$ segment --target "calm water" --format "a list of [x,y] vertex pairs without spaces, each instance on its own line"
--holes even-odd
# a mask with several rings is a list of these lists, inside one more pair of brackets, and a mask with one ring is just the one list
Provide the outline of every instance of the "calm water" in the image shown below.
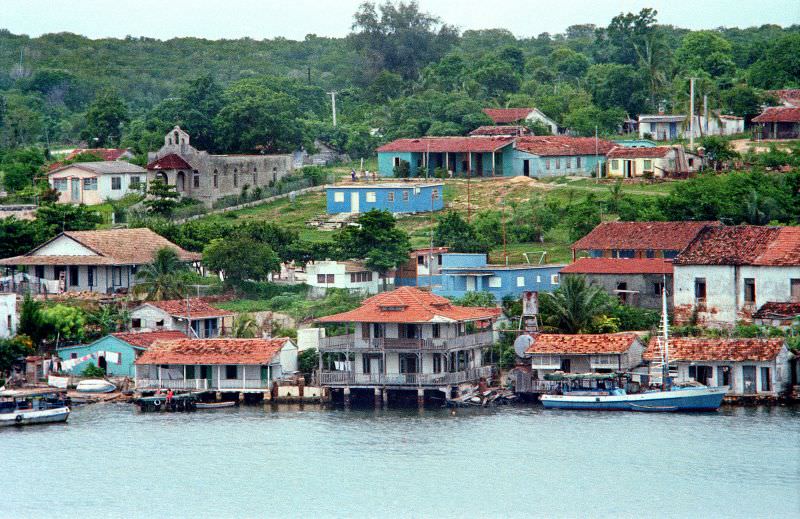
[[714,414],[672,415],[546,411],[537,407],[500,408],[495,410],[353,411],[284,407],[276,411],[254,407],[183,414],[141,414],[128,405],[92,405],[75,410],[68,424],[0,430],[1,517],[166,517],[237,516],[462,517],[595,516],[638,517],[800,517],[800,408],[730,408]]

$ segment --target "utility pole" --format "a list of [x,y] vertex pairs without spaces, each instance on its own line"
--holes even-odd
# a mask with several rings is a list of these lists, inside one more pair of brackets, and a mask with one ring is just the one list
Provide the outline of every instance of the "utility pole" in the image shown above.
[[690,150],[694,150],[694,82],[696,78],[692,77],[690,79],[690,135]]
[[595,129],[595,158],[597,171],[596,172],[596,183],[599,183],[600,174],[599,151],[598,131],[598,127],[596,124]]
[[337,123],[336,108],[336,97],[335,97],[337,92],[333,91],[327,93],[331,96],[332,104],[332,119],[333,127],[336,127]]

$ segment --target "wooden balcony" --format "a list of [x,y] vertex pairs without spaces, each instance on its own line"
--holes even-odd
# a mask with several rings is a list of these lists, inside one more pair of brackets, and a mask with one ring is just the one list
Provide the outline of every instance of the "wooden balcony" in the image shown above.
[[224,379],[220,380],[214,379],[210,380],[206,379],[136,379],[136,389],[164,389],[199,391],[205,391],[218,390],[222,391],[251,390],[268,390],[271,385],[270,381],[258,379]]
[[339,372],[323,372],[318,375],[319,383],[324,386],[406,386],[410,387],[431,386],[438,387],[476,381],[482,377],[491,377],[493,366],[484,366],[461,371],[444,373],[429,373],[423,374],[419,373],[387,374],[377,373],[371,374],[337,371]]
[[320,352],[357,352],[362,351],[366,352],[377,351],[412,351],[416,350],[431,351],[438,351],[453,350],[491,346],[494,342],[494,331],[488,330],[452,338],[433,338],[421,339],[399,338],[374,338],[366,339],[356,338],[353,334],[329,337],[320,340]]

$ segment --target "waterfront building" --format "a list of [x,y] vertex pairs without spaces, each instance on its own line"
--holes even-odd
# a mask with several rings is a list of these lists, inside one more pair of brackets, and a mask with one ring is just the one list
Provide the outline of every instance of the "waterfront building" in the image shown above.
[[460,307],[445,298],[413,287],[402,287],[366,299],[359,308],[319,319],[320,323],[340,323],[349,328],[347,334],[320,339],[320,355],[319,378],[320,384],[348,401],[352,390],[386,402],[390,390],[393,397],[416,392],[419,403],[424,400],[427,391],[448,399],[459,385],[476,382],[483,377],[490,377],[493,371],[483,350],[494,343],[493,323],[500,315],[500,308]]
[[[729,396],[776,396],[787,390],[791,381],[790,364],[792,355],[787,348],[783,338],[764,339],[738,338],[670,337],[669,342],[670,365],[677,367],[679,382],[695,381],[708,386],[730,386]],[[650,362],[659,360],[660,354],[657,338],[652,338],[643,356],[644,360]]]
[[409,261],[397,269],[395,277],[395,286],[399,287],[403,286],[426,287],[430,289],[434,286],[440,286],[442,282],[441,277],[441,269],[443,261],[443,255],[448,252],[448,247],[435,247],[429,248],[415,249],[409,253]]
[[645,308],[660,309],[662,302],[662,289],[666,288],[668,308],[672,308],[673,298],[673,266],[671,260],[660,258],[638,258],[624,259],[599,257],[601,258],[581,258],[560,270],[561,276],[577,275],[584,276],[588,282],[602,287],[607,293],[618,298],[624,304]]
[[327,214],[349,213],[354,214],[367,212],[374,209],[387,211],[395,214],[402,213],[418,213],[438,211],[444,208],[443,195],[444,183],[406,182],[381,182],[383,183],[341,184],[326,186]]
[[179,330],[165,331],[132,333],[112,333],[89,344],[70,346],[56,349],[56,353],[61,360],[62,371],[73,374],[79,375],[91,364],[103,369],[108,376],[134,377],[134,361],[156,341],[183,338],[187,336]]
[[447,253],[441,254],[441,283],[433,288],[434,293],[448,297],[462,297],[470,292],[489,292],[498,303],[505,297],[519,299],[524,291],[552,292],[559,286],[559,272],[565,266],[548,264],[540,265],[525,264],[517,265],[488,264],[488,256],[484,253]]
[[645,348],[635,333],[626,332],[610,334],[536,334],[525,353],[531,360],[531,367],[534,372],[534,378],[557,371],[568,373],[612,373],[618,371],[628,371],[640,365],[642,361],[642,354]]
[[51,187],[59,192],[58,203],[67,203],[93,205],[101,204],[108,200],[118,200],[131,193],[141,193],[145,185],[147,171],[142,167],[120,160],[93,162],[80,162],[62,166],[53,170],[48,173],[48,181]]
[[130,314],[131,330],[140,331],[178,330],[193,338],[212,338],[224,335],[232,326],[233,312],[217,308],[201,299],[192,298],[186,299],[155,301],[148,301],[133,309]]
[[363,261],[352,260],[348,261],[338,261],[324,260],[306,264],[306,284],[310,286],[310,296],[315,297],[323,297],[329,288],[340,288],[364,294],[375,294],[382,290],[394,288],[394,277],[390,274],[384,275],[377,271],[372,270],[366,267]]
[[274,381],[297,371],[297,348],[290,338],[258,339],[191,339],[183,338],[156,342],[135,361],[135,377],[137,390],[171,389],[245,393],[263,393],[270,390]]
[[573,261],[582,255],[594,258],[673,258],[691,242],[703,228],[709,225],[717,225],[713,222],[602,222],[585,236],[571,246]]
[[779,303],[800,301],[800,227],[743,226],[705,227],[674,260],[674,309],[676,322],[683,323],[691,321],[710,326],[734,326],[738,321],[752,322],[756,310],[768,302]]
[[184,262],[200,262],[201,254],[186,251],[147,228],[85,231],[70,231],[64,232],[23,255],[0,260],[0,267],[27,267],[31,275],[29,281],[19,287],[23,290],[30,290],[36,293],[55,293],[65,291],[87,291],[109,294],[128,291],[136,285],[136,272],[140,266],[152,263],[156,252],[162,248],[170,248],[176,251],[180,260]]

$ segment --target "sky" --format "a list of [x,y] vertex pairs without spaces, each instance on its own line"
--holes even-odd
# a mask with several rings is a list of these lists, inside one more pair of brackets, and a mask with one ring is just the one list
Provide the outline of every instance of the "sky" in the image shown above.
[[[338,37],[346,35],[350,31],[353,14],[363,0],[0,0],[0,26],[16,34],[38,35],[55,32],[72,32],[93,38],[143,36],[161,39],[188,36],[212,39],[248,37],[258,39],[281,37],[298,40],[309,34]],[[419,0],[421,8],[464,30],[475,29],[506,28],[519,37],[535,36],[543,32],[555,34],[574,24],[591,23],[604,26],[619,12],[637,12],[644,7],[657,8],[659,23],[694,29],[716,28],[722,26],[746,27],[767,24],[791,25],[800,23],[800,0],[621,0],[617,1],[591,0]]]

